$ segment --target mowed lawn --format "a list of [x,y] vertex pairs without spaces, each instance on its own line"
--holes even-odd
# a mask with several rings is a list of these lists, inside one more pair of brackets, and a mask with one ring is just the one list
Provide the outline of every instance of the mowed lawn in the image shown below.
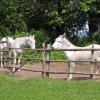
[[9,77],[6,75],[1,75],[0,73],[0,100],[100,100],[100,81],[91,80],[79,81],[74,81],[58,80],[45,79],[39,78],[35,78],[21,79],[17,79],[13,77]]

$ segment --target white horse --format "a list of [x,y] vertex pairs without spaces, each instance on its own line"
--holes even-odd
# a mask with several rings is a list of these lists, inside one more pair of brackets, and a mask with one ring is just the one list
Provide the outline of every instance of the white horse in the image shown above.
[[[52,46],[54,49],[91,49],[93,45],[94,49],[100,49],[100,45],[96,44],[92,44],[88,46],[83,47],[79,47],[74,45],[67,39],[65,34],[63,35],[61,35],[56,38],[55,41]],[[65,55],[66,55],[68,60],[71,61],[86,60],[91,60],[91,51],[64,51]],[[69,73],[73,72],[73,69],[75,65],[75,62],[69,62],[68,65],[68,69]],[[93,56],[94,58],[93,59],[97,61],[99,60],[100,62],[100,51],[94,51],[94,55]],[[72,74],[69,74],[68,76],[68,80],[72,79]],[[98,72],[97,70],[96,74]]]
[[[2,40],[0,41],[5,43],[0,43],[0,49],[3,50],[3,49],[8,47],[9,49],[11,47],[13,43],[13,39],[10,37],[5,37],[1,39]],[[3,60],[2,62],[3,58],[3,52],[0,52],[0,58],[1,60],[0,65],[3,69],[4,65],[3,67]]]
[[[14,58],[14,63],[13,70],[11,71],[15,72],[16,68],[15,69],[16,65],[19,67],[22,56],[23,50],[26,45],[28,45],[32,48],[30,49],[35,49],[35,39],[34,34],[33,36],[25,37],[16,38],[13,43],[12,47],[12,51]],[[18,62],[16,58],[18,57]],[[21,69],[17,70],[20,71],[20,70]]]

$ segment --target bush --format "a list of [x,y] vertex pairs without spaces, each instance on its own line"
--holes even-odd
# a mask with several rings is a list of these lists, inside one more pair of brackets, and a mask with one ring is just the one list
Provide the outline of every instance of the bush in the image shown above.
[[17,38],[29,35],[29,33],[23,32],[21,32],[17,31],[14,36],[14,38]]
[[54,60],[60,60],[58,59],[62,60],[66,59],[66,57],[62,51],[52,51],[51,54],[51,59]]
[[42,43],[47,43],[45,44],[49,43],[50,39],[47,33],[48,32],[46,32],[43,30],[42,29],[38,30],[32,29],[32,32],[31,30],[30,34],[34,34],[36,39],[36,48],[41,48],[42,47]]

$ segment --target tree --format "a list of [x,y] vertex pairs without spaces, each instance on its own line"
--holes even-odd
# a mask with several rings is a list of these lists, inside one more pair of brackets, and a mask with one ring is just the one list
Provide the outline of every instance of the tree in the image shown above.
[[13,0],[1,0],[0,3],[1,7],[0,5],[0,20],[1,18],[0,25],[0,32],[1,32],[3,36],[5,36],[12,33],[13,34],[17,31],[26,31],[26,25],[24,21],[23,16],[20,12],[19,14],[17,9],[18,5],[17,7],[16,4]]
[[[64,32],[66,32],[68,37],[74,38],[71,40],[76,40],[77,43],[78,35],[79,34],[75,34],[79,32],[75,32],[83,29],[84,29],[87,22],[89,23],[89,30],[90,32],[86,34],[90,37],[91,37],[92,33],[97,31],[98,29],[98,24],[100,23],[98,23],[100,19],[100,8],[99,10],[100,1],[98,0],[55,0],[59,3],[55,3],[58,4],[58,7],[54,5],[51,6],[51,9],[49,9],[49,14],[50,20],[49,18],[49,23],[51,26],[55,26],[56,27],[55,29],[57,34],[59,34],[59,32],[61,33],[60,34]],[[59,30],[60,28],[60,31]]]
[[66,32],[67,36],[73,40],[77,42],[79,37],[78,36],[78,31],[83,29],[87,22],[88,20],[90,32],[88,33],[87,33],[89,38],[90,37],[94,35],[92,33],[97,31],[100,24],[98,23],[100,20],[99,15],[100,17],[100,9],[99,4],[100,6],[100,1],[98,0],[1,0],[0,3],[0,20],[1,18],[0,25],[0,32],[4,35],[15,33],[19,33],[23,31],[26,32],[31,32],[33,28],[36,30],[41,30],[39,29],[45,30],[47,30],[43,32],[47,32],[47,34],[51,37],[51,41],[53,41],[55,37],[56,37],[60,34],[63,34],[63,32]]

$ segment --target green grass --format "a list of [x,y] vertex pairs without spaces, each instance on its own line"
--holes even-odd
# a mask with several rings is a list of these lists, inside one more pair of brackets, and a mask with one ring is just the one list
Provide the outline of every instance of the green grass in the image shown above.
[[91,80],[85,81],[69,81],[59,80],[55,80],[45,79],[37,78],[21,79],[23,80],[16,79],[12,77],[8,77],[5,75],[0,75],[0,100],[100,100],[100,81],[95,81]]

